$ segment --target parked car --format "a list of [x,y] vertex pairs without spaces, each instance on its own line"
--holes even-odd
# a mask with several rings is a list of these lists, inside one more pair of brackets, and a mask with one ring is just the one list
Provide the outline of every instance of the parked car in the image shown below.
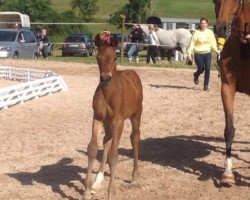
[[0,29],[0,57],[8,58],[28,57],[32,58],[34,57],[38,57],[38,51],[36,38],[33,32],[28,29]]
[[[116,48],[116,52],[119,56],[121,53],[121,49],[122,35],[121,33],[113,33],[115,32],[109,34],[112,36],[116,35],[118,38],[118,46]],[[124,54],[127,54],[127,49],[128,37],[124,35],[124,38],[123,51]]]
[[71,33],[65,38],[64,43],[62,47],[62,56],[76,55],[85,56],[90,56],[95,55],[95,48],[94,43],[90,35],[86,33]]

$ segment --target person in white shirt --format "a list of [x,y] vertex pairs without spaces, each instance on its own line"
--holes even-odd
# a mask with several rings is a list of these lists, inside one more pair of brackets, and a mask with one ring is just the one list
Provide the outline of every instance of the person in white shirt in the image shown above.
[[147,58],[146,62],[149,63],[151,58],[153,63],[156,63],[155,56],[157,48],[158,44],[159,46],[159,41],[155,31],[155,26],[151,24],[151,25],[148,26],[149,32],[148,38],[149,40],[149,45],[147,53]]

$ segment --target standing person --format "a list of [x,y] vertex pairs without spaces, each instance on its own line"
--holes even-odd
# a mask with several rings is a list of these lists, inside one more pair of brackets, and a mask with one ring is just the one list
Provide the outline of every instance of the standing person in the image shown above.
[[[221,52],[223,48],[225,42],[225,38],[219,37],[217,37],[217,46],[219,51]],[[218,77],[220,77],[220,71],[218,62],[220,58],[220,54],[218,54],[217,57],[216,63],[216,67],[218,71]]]
[[130,64],[132,62],[132,58],[135,57],[137,63],[139,62],[138,49],[138,45],[135,43],[141,43],[143,39],[143,30],[141,29],[139,24],[135,21],[133,23],[132,30],[129,35],[130,42],[133,44],[130,44],[128,48],[129,48],[127,53]]
[[39,47],[42,53],[43,57],[43,58],[48,59],[48,45],[49,41],[48,39],[47,30],[43,28],[40,33],[38,37],[39,42],[40,40]]
[[204,87],[204,91],[209,91],[209,87],[208,89],[209,83],[210,73],[211,59],[212,55],[211,54],[211,50],[215,51],[218,55],[219,54],[219,50],[217,49],[217,45],[216,41],[215,36],[212,30],[208,29],[208,20],[204,18],[200,19],[199,29],[193,34],[190,45],[187,52],[188,54],[188,58],[191,62],[192,60],[192,54],[194,54],[194,60],[197,66],[197,71],[193,74],[194,78],[194,83],[197,85],[199,82],[199,77],[205,70]]
[[159,45],[159,41],[155,31],[155,29],[154,24],[153,26],[152,24],[148,26],[149,32],[148,38],[149,40],[149,44],[147,54],[147,59],[146,63],[149,63],[150,61],[151,58],[154,64],[155,62],[156,64],[155,55],[157,52],[157,46]]

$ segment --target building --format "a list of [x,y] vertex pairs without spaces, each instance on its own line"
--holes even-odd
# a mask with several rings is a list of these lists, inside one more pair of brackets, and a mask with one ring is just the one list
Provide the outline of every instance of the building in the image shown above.
[[150,24],[156,24],[160,26],[164,29],[170,30],[173,29],[181,28],[192,29],[192,30],[197,29],[199,24],[200,20],[199,18],[189,18],[171,17],[156,17],[152,16],[147,19],[147,23]]

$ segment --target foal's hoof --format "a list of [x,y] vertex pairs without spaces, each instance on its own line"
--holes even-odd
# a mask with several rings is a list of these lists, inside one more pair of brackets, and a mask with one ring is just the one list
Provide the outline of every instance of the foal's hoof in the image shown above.
[[95,194],[102,188],[102,184],[104,179],[104,174],[101,172],[99,172],[96,177],[96,179],[94,183],[91,188],[91,194]]
[[91,188],[91,194],[95,194],[98,193],[98,190],[99,192],[102,186],[101,183],[97,183],[99,184],[94,184]]
[[227,172],[223,173],[221,180],[222,183],[225,184],[235,184],[234,176],[233,173],[225,173]]
[[139,170],[133,170],[132,175],[132,179],[131,183],[134,184],[134,183],[138,183],[140,177],[140,173]]
[[90,192],[86,192],[86,190],[83,195],[83,200],[91,200],[92,198],[92,196]]

